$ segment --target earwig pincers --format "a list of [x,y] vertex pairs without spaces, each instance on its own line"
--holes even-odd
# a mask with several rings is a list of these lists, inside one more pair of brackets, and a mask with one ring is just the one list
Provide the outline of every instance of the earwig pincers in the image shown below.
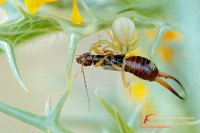
[[112,55],[114,54],[102,55],[91,55],[90,53],[86,53],[84,54],[79,56],[76,60],[78,63],[84,66],[91,66],[92,64],[96,66],[97,64],[98,63],[103,69],[110,70],[118,71],[117,67],[123,68],[123,61],[125,58],[125,64],[124,71],[127,72],[128,72],[144,80],[152,81],[156,81],[157,82],[166,88],[170,91],[175,95],[181,99],[185,99],[187,97],[183,97],[178,94],[169,84],[162,79],[161,78],[161,77],[168,78],[172,79],[180,85],[186,96],[186,92],[184,88],[180,82],[174,77],[168,74],[166,74],[158,70],[157,66],[148,59],[144,57],[138,56],[131,56],[127,58],[126,59],[124,54],[120,54]]

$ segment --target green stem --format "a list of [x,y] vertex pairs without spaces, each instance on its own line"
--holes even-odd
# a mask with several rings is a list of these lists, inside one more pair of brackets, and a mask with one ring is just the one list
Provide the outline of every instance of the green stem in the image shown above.
[[27,112],[24,111],[10,106],[1,102],[0,103],[0,111],[19,120],[31,125],[35,127],[37,127],[42,130],[45,131],[47,130],[47,125],[45,123],[45,117],[37,115]]
[[72,88],[71,81],[71,73],[73,61],[75,53],[76,48],[80,39],[81,39],[81,36],[75,33],[70,33],[69,36],[69,42],[67,52],[67,60],[66,73],[67,79],[68,89],[71,94],[71,86]]

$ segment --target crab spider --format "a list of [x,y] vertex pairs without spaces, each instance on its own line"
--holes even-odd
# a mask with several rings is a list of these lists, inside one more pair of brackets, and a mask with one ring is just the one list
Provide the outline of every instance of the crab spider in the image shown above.
[[101,50],[105,50],[105,48],[111,48],[115,51],[121,54],[126,54],[130,51],[132,51],[136,49],[135,30],[135,26],[134,22],[127,18],[123,17],[119,17],[113,22],[111,31],[107,30],[106,31],[111,40],[111,41],[104,40],[100,40],[92,45],[89,52],[93,51],[92,50],[96,51],[97,48],[104,44],[108,45],[106,47]]
[[[124,17],[119,17],[113,22],[112,26],[111,31],[107,30],[105,30],[109,37],[110,37],[111,41],[104,40],[100,40],[92,45],[90,48],[89,53],[91,53],[93,49],[93,51],[98,54],[112,54],[112,52],[108,50],[105,49],[110,48],[112,48],[113,49],[115,53],[124,54],[126,54],[131,51],[135,50],[137,46],[136,44],[137,40],[135,38],[135,23],[129,19]],[[130,83],[126,83],[125,76],[125,71],[124,73],[125,65],[125,57],[123,61],[123,65],[122,67],[118,67],[114,64],[113,63],[113,67],[121,71],[121,75],[124,87],[127,88],[128,86],[129,90],[131,90],[130,85]],[[104,60],[100,60],[96,65],[96,67],[101,66]],[[103,52],[102,52],[97,48],[102,47],[100,46],[104,44],[106,44],[107,45],[103,48],[102,49]]]

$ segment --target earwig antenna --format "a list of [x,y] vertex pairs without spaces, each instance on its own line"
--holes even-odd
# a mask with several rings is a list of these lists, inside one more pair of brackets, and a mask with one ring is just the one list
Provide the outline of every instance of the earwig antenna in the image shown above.
[[87,97],[89,106],[88,111],[90,111],[90,102],[89,95],[86,82],[84,70],[83,65],[81,65],[81,72],[83,73],[83,77],[85,86],[86,92]]

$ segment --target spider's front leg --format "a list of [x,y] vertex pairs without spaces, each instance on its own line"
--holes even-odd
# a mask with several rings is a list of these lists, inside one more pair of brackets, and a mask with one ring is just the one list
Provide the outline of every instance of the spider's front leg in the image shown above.
[[111,47],[113,50],[118,51],[120,50],[118,46],[118,45],[115,44],[109,41],[105,40],[99,40],[99,41],[91,45],[89,52],[90,54],[93,50],[94,51],[98,54],[102,54],[104,53],[99,51],[101,50],[97,50],[98,48],[105,44],[106,46],[107,44],[106,48]]

